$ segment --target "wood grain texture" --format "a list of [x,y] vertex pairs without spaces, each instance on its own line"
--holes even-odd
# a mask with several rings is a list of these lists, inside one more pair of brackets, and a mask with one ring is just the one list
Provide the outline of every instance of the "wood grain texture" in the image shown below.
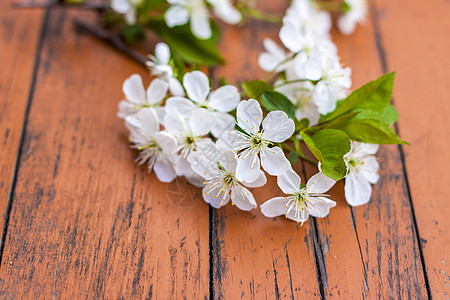
[[127,132],[122,121],[116,117],[117,105],[120,99],[122,81],[133,72],[144,73],[142,68],[97,40],[74,31],[70,19],[79,12],[56,8],[51,11],[38,74],[37,86],[33,98],[20,165],[0,275],[0,294],[7,298],[152,298],[204,298],[209,296],[209,267],[208,206],[200,201],[188,207],[180,202],[181,196],[190,190],[177,191],[176,187],[161,183],[144,168],[133,166],[136,153],[127,146]]
[[12,9],[11,4],[14,1],[2,1],[0,8],[0,52],[3,58],[1,63],[0,72],[0,186],[0,226],[3,226],[3,219],[9,196],[9,194],[14,175],[16,159],[18,152],[24,120],[26,114],[28,98],[32,83],[34,66],[43,16],[43,11],[20,11]]
[[394,102],[401,115],[398,122],[401,135],[410,142],[411,146],[404,147],[406,167],[410,190],[422,244],[431,293],[435,299],[450,299],[450,209],[448,203],[448,184],[450,180],[449,166],[450,156],[450,120],[450,91],[449,87],[450,77],[450,60],[448,54],[450,50],[450,3],[446,1],[392,1],[378,0],[374,2],[379,10],[377,16],[380,26],[380,36],[388,68],[397,71],[396,87],[394,91]]
[[[323,255],[327,271],[326,292],[329,298],[349,297],[356,298],[427,298],[427,292],[414,221],[399,151],[397,146],[381,146],[378,156],[381,167],[379,183],[374,187],[371,203],[350,210],[343,196],[343,184],[339,183],[330,194],[337,200],[338,204],[326,219],[318,219],[319,239],[322,243]],[[365,26],[359,26],[353,35],[346,37],[333,31],[333,39],[337,46],[342,62],[352,68],[353,87],[357,88],[363,84],[380,76],[382,69],[377,47],[375,29],[369,17]]]

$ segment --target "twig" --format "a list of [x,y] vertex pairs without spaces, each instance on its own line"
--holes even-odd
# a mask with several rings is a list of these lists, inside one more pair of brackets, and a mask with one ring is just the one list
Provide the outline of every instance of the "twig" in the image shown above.
[[88,23],[78,18],[74,18],[73,21],[76,26],[86,31],[96,37],[108,43],[121,52],[134,60],[146,68],[146,63],[147,59],[146,56],[135,50],[127,46],[117,34],[113,33],[102,28]]
[[64,6],[77,8],[82,9],[103,10],[111,7],[109,3],[88,3],[90,2],[82,3],[75,3],[60,1],[56,0],[56,1],[41,2],[29,1],[18,1],[12,3],[13,8],[46,8],[58,6]]

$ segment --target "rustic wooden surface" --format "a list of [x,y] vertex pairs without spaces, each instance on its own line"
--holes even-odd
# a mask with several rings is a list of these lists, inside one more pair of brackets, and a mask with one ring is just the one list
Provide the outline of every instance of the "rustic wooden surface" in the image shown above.
[[[450,180],[449,167],[450,99],[450,42],[450,3],[446,1],[399,1],[375,0],[370,2],[370,14],[365,26],[359,26],[354,34],[348,37],[332,32],[343,62],[352,68],[355,87],[388,71],[398,71],[393,101],[401,115],[396,128],[412,146],[382,146],[379,153],[381,181],[374,188],[372,200],[368,205],[352,209],[344,201],[342,183],[333,188],[332,197],[339,203],[328,218],[311,220],[302,226],[278,218],[271,220],[264,218],[258,210],[246,214],[229,205],[217,211],[211,209],[181,182],[162,184],[145,170],[132,164],[135,153],[127,146],[127,134],[121,120],[116,117],[117,103],[122,98],[121,83],[130,73],[146,74],[142,68],[96,39],[74,30],[70,19],[77,15],[91,21],[96,17],[89,12],[60,8],[12,11],[8,1],[0,6],[0,48],[3,58],[0,70],[0,136],[3,146],[0,150],[0,210],[5,212],[0,251],[0,296],[7,298],[171,298],[276,299],[280,298],[311,299],[317,298],[368,299],[450,299],[450,224],[446,190]],[[221,48],[229,64],[210,70],[214,80],[225,77],[232,82],[263,76],[256,62],[264,37],[276,38],[277,26],[252,21],[242,29],[225,27]],[[254,192],[258,203],[280,192],[271,178],[271,184]],[[280,11],[284,8],[276,1],[264,1],[267,11]],[[316,170],[306,166],[303,171],[309,176]]]

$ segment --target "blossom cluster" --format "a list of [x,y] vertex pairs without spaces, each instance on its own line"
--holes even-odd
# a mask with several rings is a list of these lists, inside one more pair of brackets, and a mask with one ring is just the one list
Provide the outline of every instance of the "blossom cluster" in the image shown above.
[[[272,77],[271,81],[263,82],[262,98],[247,91],[247,97],[242,97],[238,87],[231,85],[225,85],[213,90],[206,74],[195,69],[179,77],[175,72],[169,46],[164,43],[158,43],[147,64],[154,78],[146,90],[140,76],[135,74],[126,79],[123,85],[125,99],[120,103],[118,116],[124,119],[130,134],[130,144],[140,152],[135,161],[140,164],[147,164],[149,172],[153,171],[161,182],[171,182],[178,176],[184,176],[192,185],[202,188],[203,199],[216,209],[230,202],[241,210],[251,210],[258,206],[250,189],[264,186],[267,181],[266,174],[277,177],[277,184],[286,196],[269,199],[260,206],[262,213],[269,218],[284,215],[289,219],[303,223],[310,216],[325,217],[336,203],[326,194],[335,183],[336,176],[327,170],[326,160],[322,160],[320,140],[309,142],[308,132],[317,133],[326,125],[327,133],[340,134],[345,120],[353,118],[360,112],[343,111],[338,102],[348,96],[351,85],[351,70],[340,63],[336,48],[330,38],[331,19],[328,13],[318,9],[314,3],[307,0],[294,0],[284,16],[279,36],[284,48],[268,38],[264,42],[265,51],[259,55],[259,65]],[[379,145],[359,142],[356,137],[340,156],[345,170],[345,195],[348,203],[353,206],[365,204],[370,200],[372,187],[378,180],[378,163],[375,157]],[[208,13],[202,4],[204,0],[170,0],[171,6],[165,16],[168,26],[174,26],[190,22],[192,31],[200,37],[206,37],[211,33],[208,29]],[[300,155],[301,149],[297,145],[303,141],[317,158],[319,171],[304,184],[294,169],[291,154]],[[345,33],[349,33],[356,23],[363,21],[364,0],[347,1],[349,10],[337,20],[339,28]],[[227,0],[209,0],[216,14],[230,23],[239,22],[240,16]],[[294,108],[293,114],[277,105],[285,99]],[[267,99],[275,99],[275,104],[267,105]],[[287,150],[293,142],[296,151]],[[342,132],[349,144],[350,139]],[[352,126],[346,130],[351,133]]]

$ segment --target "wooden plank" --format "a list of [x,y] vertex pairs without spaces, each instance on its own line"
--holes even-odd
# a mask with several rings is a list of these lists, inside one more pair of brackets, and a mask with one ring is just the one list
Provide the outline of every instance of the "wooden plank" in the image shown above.
[[450,180],[448,169],[450,157],[449,146],[450,124],[449,120],[450,110],[450,91],[448,85],[450,81],[450,60],[448,56],[450,49],[450,4],[445,1],[394,1],[376,0],[379,11],[380,33],[383,48],[386,54],[386,61],[388,68],[397,71],[396,88],[394,92],[394,101],[400,113],[399,128],[401,135],[412,144],[404,147],[406,167],[414,209],[423,248],[423,253],[432,297],[438,299],[450,299],[450,224],[447,187]]
[[[328,277],[328,296],[362,298],[416,298],[423,299],[427,297],[427,293],[418,243],[414,222],[399,151],[397,146],[381,146],[378,154],[380,165],[380,181],[374,188],[371,203],[345,212],[335,209],[327,219],[318,219],[319,237],[323,246]],[[352,77],[355,88],[379,76],[381,72],[381,66],[377,50],[373,25],[369,19],[364,27],[359,27],[353,35],[347,37],[334,33],[333,38],[336,43],[343,63],[350,66],[353,72]],[[343,196],[343,184],[338,184],[332,193],[332,197],[336,197],[339,206],[347,206]],[[352,241],[355,232],[360,252],[358,261]]]
[[[320,289],[321,283],[317,274],[315,256],[316,234],[313,227],[306,223],[302,226],[283,218],[269,219],[263,216],[259,209],[248,212],[239,211],[236,207],[229,205],[217,211],[212,211],[212,249],[213,295],[215,299],[235,299],[239,298],[250,299],[275,299],[287,297],[296,298],[319,298],[321,294]],[[223,77],[231,82],[263,78],[264,72],[258,67],[257,60],[259,53],[263,51],[262,42],[265,37],[276,39],[280,26],[251,20],[244,28],[225,27],[220,48],[228,63],[214,70],[216,79]],[[254,195],[258,205],[271,198],[282,194],[276,184],[276,178],[269,178],[268,184],[264,188],[255,189]],[[282,13],[283,9],[278,1],[261,1],[266,11]]]
[[[133,161],[136,153],[128,147],[126,130],[122,121],[116,117],[117,105],[122,96],[121,87],[123,80],[134,72],[145,73],[143,69],[102,43],[89,36],[74,32],[71,19],[80,12],[56,8],[51,11],[35,93],[33,99],[13,202],[3,261],[0,271],[0,294],[8,298],[142,298],[204,298],[209,296],[209,264],[208,206],[201,200],[189,206],[178,198],[190,190],[176,191],[177,186],[159,183],[154,175],[148,175],[145,168],[135,167]],[[83,16],[93,16],[84,11]]]
[[4,220],[4,213],[6,209],[9,197],[9,193],[14,175],[16,159],[19,147],[23,125],[24,117],[26,113],[29,94],[33,76],[33,67],[35,62],[40,30],[43,17],[43,11],[14,10],[11,6],[12,0],[2,2],[0,13],[1,26],[0,27],[0,52],[3,56],[0,71],[0,140],[2,145],[0,151],[0,226],[3,226]]

